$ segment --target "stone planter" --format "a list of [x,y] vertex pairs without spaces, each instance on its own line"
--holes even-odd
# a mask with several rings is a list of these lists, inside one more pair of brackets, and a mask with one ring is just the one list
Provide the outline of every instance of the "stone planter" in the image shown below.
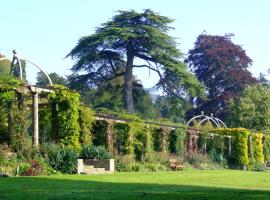
[[94,172],[99,172],[103,171],[108,172],[114,172],[115,170],[115,164],[114,159],[104,159],[100,160],[88,159],[78,159],[78,163],[77,170],[78,174],[85,173],[87,173],[86,170],[92,167]]

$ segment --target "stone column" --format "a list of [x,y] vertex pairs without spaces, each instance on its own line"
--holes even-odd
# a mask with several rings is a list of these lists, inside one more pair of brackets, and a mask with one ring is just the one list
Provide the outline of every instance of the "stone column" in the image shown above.
[[39,129],[38,131],[39,127],[38,114],[38,94],[37,92],[33,92],[32,95],[32,99],[33,115],[33,146],[38,146],[39,144]]
[[232,152],[232,147],[231,144],[232,146],[231,142],[232,144],[231,136],[226,137],[228,138],[228,155],[231,156]]

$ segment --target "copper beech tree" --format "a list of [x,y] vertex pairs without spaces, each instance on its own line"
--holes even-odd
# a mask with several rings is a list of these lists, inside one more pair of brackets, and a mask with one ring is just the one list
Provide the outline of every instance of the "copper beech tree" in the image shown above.
[[199,113],[203,110],[209,113],[212,113],[224,120],[226,119],[228,102],[233,99],[237,98],[246,86],[256,83],[256,80],[248,70],[248,67],[252,64],[252,60],[247,56],[245,50],[239,45],[233,43],[231,39],[234,34],[227,34],[223,36],[213,35],[204,34],[199,35],[195,43],[195,47],[188,52],[188,57],[185,61],[196,76],[207,88],[207,100],[203,100],[199,98],[193,99],[193,101],[196,105],[195,109],[190,110],[188,117]]

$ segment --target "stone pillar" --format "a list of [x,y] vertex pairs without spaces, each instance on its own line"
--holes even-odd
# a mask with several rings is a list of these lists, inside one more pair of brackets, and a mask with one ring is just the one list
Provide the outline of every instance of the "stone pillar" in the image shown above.
[[33,93],[32,94],[32,98],[33,120],[33,146],[38,146],[39,144],[39,132],[38,127],[39,129],[38,113],[38,94],[39,93],[35,92]]
[[228,155],[231,156],[232,152],[232,147],[231,144],[232,146],[231,142],[232,144],[231,136],[228,136]]

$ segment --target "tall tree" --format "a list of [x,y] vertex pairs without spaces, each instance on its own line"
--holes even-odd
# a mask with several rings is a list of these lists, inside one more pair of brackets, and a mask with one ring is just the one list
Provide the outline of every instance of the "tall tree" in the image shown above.
[[[65,87],[68,83],[67,79],[58,74],[54,72],[55,73],[52,73],[48,74],[51,79],[53,83],[54,84],[58,84],[65,85]],[[42,72],[38,72],[37,75],[37,81],[36,83],[37,85],[45,87],[49,85],[49,81],[45,74]]]
[[270,128],[270,88],[263,84],[258,84],[256,85],[247,87],[239,98],[229,104],[229,110],[228,125],[235,127],[242,127],[251,129],[264,130]]
[[[81,97],[82,102],[90,106],[95,109],[106,109],[111,110],[117,112],[122,112],[125,110],[123,101],[124,93],[124,80],[123,76],[121,76],[105,83],[101,83],[95,88],[80,91]],[[134,109],[136,113],[140,115],[144,118],[153,118],[157,117],[151,97],[147,91],[145,91],[142,85],[139,80],[138,80],[133,77],[133,84],[134,104]],[[70,85],[72,89],[79,90],[76,86]]]
[[[93,34],[82,38],[71,52],[67,55],[77,60],[76,64],[72,67],[72,71],[78,76],[75,81],[82,82],[89,86],[95,86],[101,82],[105,82],[119,76],[124,76],[124,101],[127,112],[134,113],[133,96],[132,92],[133,84],[132,79],[134,67],[149,69],[159,74],[160,80],[157,86],[162,87],[168,94],[175,95],[181,95],[187,92],[192,95],[198,94],[202,94],[202,85],[196,80],[195,76],[188,72],[186,66],[180,61],[181,53],[176,47],[176,41],[166,33],[172,28],[167,25],[174,21],[167,17],[161,16],[148,9],[141,13],[133,11],[119,11],[118,15],[113,16],[112,20],[105,23]],[[141,63],[136,65],[135,59]]]
[[162,96],[158,96],[154,104],[156,109],[159,112],[160,116],[160,117],[169,119],[176,122],[184,122],[185,120],[185,115],[186,111],[190,108],[190,104],[188,101],[188,99],[180,98],[179,98],[175,96],[170,97]]
[[189,51],[188,57],[185,61],[196,75],[197,77],[207,88],[208,100],[202,100],[198,97],[196,100],[197,107],[189,112],[190,115],[199,113],[203,110],[214,114],[224,120],[226,116],[227,105],[230,100],[238,97],[245,87],[256,82],[256,80],[248,70],[248,67],[251,65],[252,61],[246,54],[242,47],[233,43],[231,40],[232,34],[227,34],[224,36],[210,35],[204,34],[199,35],[195,43],[195,47]]

